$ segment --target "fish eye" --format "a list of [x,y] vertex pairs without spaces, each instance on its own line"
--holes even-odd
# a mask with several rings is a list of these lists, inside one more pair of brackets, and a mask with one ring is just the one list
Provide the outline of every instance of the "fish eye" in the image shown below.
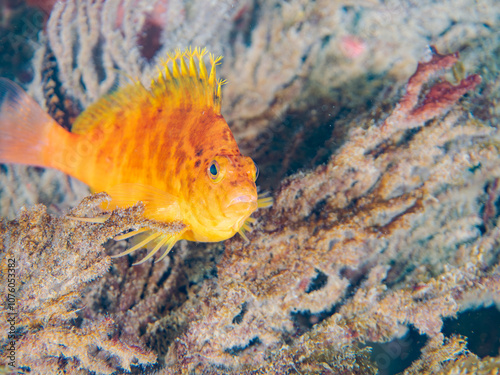
[[220,181],[220,177],[222,177],[220,174],[220,167],[217,161],[215,160],[213,160],[210,164],[207,170],[208,175],[212,181],[216,182]]
[[218,163],[215,161],[213,161],[210,166],[209,170],[212,177],[215,178],[217,177],[218,173]]

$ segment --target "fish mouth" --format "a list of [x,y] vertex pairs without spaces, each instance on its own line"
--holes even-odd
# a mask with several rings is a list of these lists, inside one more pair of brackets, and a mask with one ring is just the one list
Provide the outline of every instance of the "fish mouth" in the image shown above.
[[243,194],[233,197],[226,206],[226,217],[230,219],[233,223],[232,228],[234,232],[237,232],[250,215],[258,208],[257,198],[257,194]]
[[229,206],[240,203],[248,203],[257,202],[257,197],[254,195],[242,195],[232,199],[229,204]]
[[244,211],[247,212],[249,211],[254,212],[257,208],[257,196],[253,194],[243,194],[245,195],[240,195],[231,199],[229,203],[226,205],[226,209],[242,212]]

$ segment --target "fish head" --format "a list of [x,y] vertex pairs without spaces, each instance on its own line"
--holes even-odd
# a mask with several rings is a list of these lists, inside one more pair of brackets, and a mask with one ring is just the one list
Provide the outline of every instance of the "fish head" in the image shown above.
[[191,207],[189,211],[191,215],[188,225],[191,229],[192,241],[213,242],[224,240],[229,238],[239,231],[241,227],[249,217],[258,207],[257,202],[258,196],[255,182],[258,172],[256,165],[251,158],[242,155],[237,150],[232,152],[222,152],[211,155],[205,163],[201,165],[191,193],[190,201]]

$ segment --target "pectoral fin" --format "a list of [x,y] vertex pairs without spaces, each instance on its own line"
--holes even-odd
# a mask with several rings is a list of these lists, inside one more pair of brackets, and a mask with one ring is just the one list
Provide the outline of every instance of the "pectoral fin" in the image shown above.
[[182,220],[179,203],[176,197],[160,189],[148,185],[136,183],[126,183],[113,186],[105,191],[113,198],[105,209],[113,209],[117,207],[129,207],[140,201],[144,203],[145,207],[144,216],[150,219],[165,222],[170,222]]
[[[157,262],[163,259],[170,251],[175,244],[177,242],[181,239],[185,229],[179,232],[170,234],[166,234],[159,232],[150,231],[147,236],[143,236],[137,243],[127,250],[119,254],[112,256],[112,258],[120,257],[131,253],[143,247],[149,247],[150,245],[154,245],[151,251],[140,261],[133,264],[136,265],[141,264],[148,260],[156,254],[161,248],[166,246],[166,250],[157,260]],[[133,235],[145,232],[141,230],[134,232],[130,232],[134,234]]]

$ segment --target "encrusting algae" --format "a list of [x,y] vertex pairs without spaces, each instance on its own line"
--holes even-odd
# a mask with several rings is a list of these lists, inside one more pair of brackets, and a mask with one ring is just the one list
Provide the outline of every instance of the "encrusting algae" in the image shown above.
[[[164,223],[180,223],[182,228],[178,232],[166,234],[145,228],[118,236],[117,241],[143,233],[135,245],[117,256],[128,254],[144,246],[153,244],[151,251],[141,262],[148,260],[162,247],[166,248],[161,260],[179,240],[214,242],[228,239],[238,232],[245,238],[244,231],[249,229],[250,216],[257,208],[271,206],[272,199],[265,196],[258,197],[255,182],[258,174],[256,165],[250,158],[242,155],[228,126],[221,114],[221,87],[224,82],[216,79],[216,68],[221,58],[210,55],[211,67],[208,73],[203,60],[206,50],[188,49],[183,53],[179,50],[162,64],[157,79],[153,80],[149,89],[137,82],[128,85],[94,103],[76,119],[70,133],[61,127],[15,84],[5,79],[0,80],[0,95],[2,99],[0,114],[0,162],[25,164],[58,169],[86,183],[96,192],[106,191],[112,199],[105,208],[129,207],[141,200],[145,205],[144,217]],[[104,222],[108,216],[93,218],[74,218],[92,222]]]
[[[142,227],[147,226],[166,233],[178,231],[180,227],[173,225],[160,225],[143,217],[143,205],[139,204],[131,208],[114,210],[106,222],[98,225],[72,220],[67,217],[51,217],[43,205],[22,209],[17,219],[9,222],[0,221],[0,288],[7,291],[7,266],[13,262],[15,271],[14,277],[10,277],[15,289],[14,298],[9,305],[2,303],[0,307],[0,341],[1,345],[0,371],[46,375],[63,373],[76,374],[91,372],[97,374],[113,374],[118,368],[130,374],[132,366],[154,364],[158,356],[149,350],[144,349],[140,342],[124,340],[113,335],[115,328],[114,318],[110,316],[80,324],[75,324],[83,307],[80,301],[89,283],[107,273],[112,263],[101,244],[117,234],[134,226]],[[108,197],[102,192],[85,199],[69,212],[72,216],[95,215],[102,212],[100,206]],[[3,355],[12,344],[14,349],[10,359]],[[15,324],[11,325],[6,317],[14,319]]]

